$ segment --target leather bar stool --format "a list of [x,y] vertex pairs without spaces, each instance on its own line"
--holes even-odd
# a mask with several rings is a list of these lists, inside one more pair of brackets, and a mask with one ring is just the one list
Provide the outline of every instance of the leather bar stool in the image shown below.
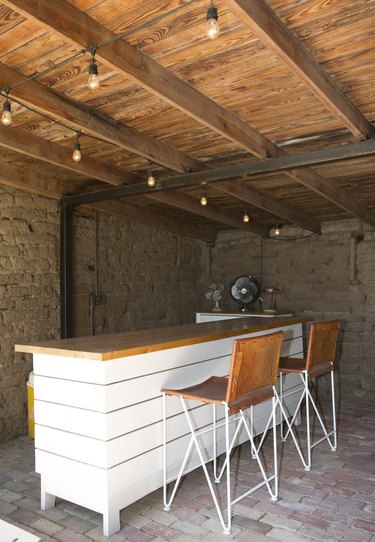
[[[308,346],[306,358],[281,357],[279,365],[280,375],[280,398],[282,402],[289,395],[296,393],[301,393],[298,405],[285,433],[282,437],[283,441],[291,433],[305,469],[310,471],[311,465],[311,450],[326,439],[332,451],[337,449],[336,411],[335,406],[334,365],[338,333],[340,325],[338,320],[324,322],[312,323],[310,329]],[[318,401],[314,400],[311,390],[312,382],[315,377],[330,373],[330,396],[332,411],[332,429],[329,430],[322,413],[318,407]],[[307,458],[305,459],[297,442],[292,429],[303,405],[305,405],[307,442],[306,441]],[[296,373],[300,375],[303,385],[283,395],[282,382],[282,376],[289,373]],[[310,405],[318,420],[324,435],[312,444],[311,413]],[[281,431],[283,431],[283,423],[281,423]]]
[[[278,404],[283,409],[275,387],[278,374],[278,366],[283,333],[278,332],[267,335],[237,340],[233,343],[229,377],[212,376],[203,382],[181,389],[162,389],[163,397],[163,422],[164,510],[169,511],[181,479],[185,472],[187,463],[194,445],[199,457],[224,533],[229,535],[231,528],[231,506],[261,487],[266,486],[272,501],[277,501],[278,495],[277,445],[276,438],[276,411]],[[190,439],[178,475],[167,480],[167,429],[166,396],[179,396],[190,432]],[[245,430],[250,443],[252,455],[256,458],[263,480],[232,500],[231,481],[230,456],[241,428]],[[268,399],[272,399],[272,407],[266,427],[265,432],[269,431],[272,425],[273,441],[273,474],[267,474],[265,465],[259,453],[263,439],[256,444],[253,437],[252,412],[254,406]],[[194,421],[194,409],[189,410],[186,400],[190,400],[212,405],[213,413],[211,424],[196,428]],[[215,483],[219,483],[224,473],[226,473],[226,499],[227,517],[225,521],[206,463],[213,459],[213,478]],[[217,471],[216,458],[219,448],[223,449],[225,440],[225,458],[219,474]],[[206,448],[202,445],[202,436],[212,433],[213,441],[207,457]],[[175,479],[171,497],[167,499],[167,484]],[[217,420],[217,408],[221,404],[225,415]],[[218,438],[218,428],[224,428],[225,437]],[[229,425],[234,424],[233,437],[229,437]],[[250,420],[246,411],[249,407],[251,412]],[[220,443],[217,449],[216,439]]]

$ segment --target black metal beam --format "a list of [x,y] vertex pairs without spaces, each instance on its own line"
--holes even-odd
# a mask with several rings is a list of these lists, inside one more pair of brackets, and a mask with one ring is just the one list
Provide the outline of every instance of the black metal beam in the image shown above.
[[72,218],[72,207],[61,201],[60,208],[60,284],[61,306],[60,315],[61,313],[61,339],[72,337],[72,318],[73,314],[72,307],[72,264],[73,260],[72,253],[72,239],[73,235]]
[[129,197],[198,185],[203,182],[210,183],[241,177],[247,177],[264,173],[268,173],[345,160],[367,157],[375,154],[375,140],[370,140],[338,147],[292,155],[288,155],[262,160],[192,173],[158,181],[154,188],[150,188],[146,182],[110,188],[82,195],[66,196],[63,201],[70,205],[85,204],[121,197]]

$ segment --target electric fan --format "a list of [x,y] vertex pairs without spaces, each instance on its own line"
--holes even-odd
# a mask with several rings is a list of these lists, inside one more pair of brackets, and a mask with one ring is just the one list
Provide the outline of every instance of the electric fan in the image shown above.
[[233,300],[241,306],[241,310],[245,311],[258,300],[261,291],[260,286],[258,282],[253,276],[249,275],[244,275],[236,278],[232,283],[230,287],[230,294]]

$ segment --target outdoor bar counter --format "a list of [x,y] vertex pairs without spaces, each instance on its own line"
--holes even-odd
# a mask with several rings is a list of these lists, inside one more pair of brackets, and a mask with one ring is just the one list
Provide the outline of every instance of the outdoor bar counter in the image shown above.
[[[284,330],[283,355],[303,356],[302,324],[309,319],[304,317],[243,318],[89,337],[56,340],[30,345],[15,345],[15,351],[33,354],[34,373],[36,470],[41,476],[41,509],[53,508],[56,496],[103,514],[103,532],[107,537],[120,529],[119,512],[128,505],[162,486],[162,402],[160,389],[164,387],[182,387],[202,380],[213,374],[227,376],[233,339]],[[168,400],[168,466],[173,476],[186,449],[189,436],[177,397]],[[197,426],[205,425],[212,415],[208,407],[191,402]],[[267,402],[259,405],[255,414],[256,431],[261,432],[271,409]],[[198,458],[193,454],[186,470],[191,470],[198,465]],[[223,440],[219,434],[218,454],[223,452]],[[296,384],[293,376],[285,386],[290,387]],[[245,440],[245,435],[240,435],[240,441]]]

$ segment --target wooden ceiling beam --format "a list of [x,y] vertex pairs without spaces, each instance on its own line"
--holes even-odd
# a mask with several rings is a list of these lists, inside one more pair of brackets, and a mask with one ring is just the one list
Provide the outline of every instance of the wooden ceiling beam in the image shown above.
[[335,205],[341,208],[350,214],[355,216],[375,228],[375,215],[374,211],[365,208],[350,197],[342,190],[338,189],[334,182],[320,175],[316,172],[308,168],[300,168],[302,169],[287,171],[286,174],[291,178],[299,182],[311,190],[320,195]]
[[[233,114],[220,106],[183,81],[152,59],[123,40],[117,40],[98,50],[98,56],[114,69],[123,72],[143,87],[167,101],[184,112],[227,138],[248,149],[255,155],[263,157],[269,154],[273,156],[288,154],[280,148]],[[78,43],[84,47],[102,43],[115,37],[113,33],[65,0],[60,0],[59,4],[45,0],[4,0],[5,4],[26,17],[30,17],[50,30],[58,33],[76,45]],[[350,199],[344,195],[346,210],[355,216],[360,212],[362,219],[367,223],[368,210],[355,203],[350,207]],[[299,180],[299,170],[295,174],[294,179],[307,186],[314,176],[313,172]],[[324,190],[318,191],[321,184],[317,175],[313,190],[327,198]],[[341,196],[336,203],[340,206]]]
[[[141,137],[147,141],[148,136],[142,136],[135,139],[133,138],[128,139],[126,131],[122,134],[122,126],[117,125],[115,130],[116,136],[109,137],[112,127],[111,120],[97,113],[84,105],[52,91],[40,83],[32,80],[15,87],[12,94],[22,102],[49,116],[53,116],[59,120],[69,123],[76,129],[82,128],[94,135],[109,140],[114,144],[124,146],[123,138],[128,148],[130,140],[132,148]],[[14,150],[22,152],[22,148],[35,158],[40,158],[40,146],[42,142],[37,138],[33,146],[32,138],[22,138],[23,143],[22,147],[17,146],[17,142],[21,139],[21,134],[7,139],[5,130],[10,127],[4,127],[4,141]],[[133,174],[111,166],[110,171],[111,175],[108,179],[109,170],[105,170],[100,180],[111,184],[138,183],[143,180],[139,175]],[[71,169],[76,171],[75,164],[71,159],[70,152],[54,143],[49,144],[54,150],[44,149],[43,154],[51,157],[51,163],[62,166],[68,163]],[[7,66],[0,64],[0,79],[10,85],[25,81],[25,77]],[[101,168],[95,166],[90,158],[83,156],[81,162],[81,173],[97,178],[97,173]],[[186,155],[179,169],[192,168],[196,170],[206,170],[207,166],[201,162],[195,161]],[[295,222],[305,228],[306,219],[301,222]],[[158,153],[155,159],[159,164],[162,159]],[[285,218],[285,213],[289,213],[286,207],[280,216]],[[274,214],[274,210],[264,209]],[[85,163],[90,169],[86,172]],[[0,127],[0,146],[1,144],[1,125]],[[56,155],[61,159],[56,162]],[[280,208],[285,207],[280,204]]]
[[231,12],[241,20],[264,44],[283,60],[287,65],[307,86],[327,108],[333,114],[358,138],[375,137],[375,129],[366,118],[351,101],[346,94],[342,91],[334,80],[324,69],[313,56],[301,40],[297,38],[287,26],[264,0],[224,0],[225,4]]
[[117,200],[101,202],[95,203],[92,208],[100,210],[110,214],[114,214],[128,218],[155,227],[212,244],[216,241],[217,230],[209,226],[202,226],[163,215],[153,210],[138,205],[125,203]]
[[10,67],[0,63],[0,80],[4,88],[16,86],[11,91],[11,96],[27,106],[42,114],[62,122],[76,131],[81,130],[85,133],[98,137],[102,140],[132,152],[174,171],[182,173],[190,170],[195,171],[201,169],[200,162],[182,152],[166,144],[123,123],[120,124],[114,120],[101,114],[83,103],[79,102],[43,85],[35,80],[30,80]]
[[[105,202],[98,202],[93,205],[84,205],[77,207],[78,211],[81,208],[86,214],[87,208],[97,209],[110,214],[115,214],[129,219],[133,219],[146,224],[206,242],[210,243],[214,243],[217,232],[214,228],[207,227],[203,227],[173,218],[168,217],[155,211],[137,205],[115,201],[107,201]],[[29,167],[26,170],[21,166],[2,163],[0,170],[0,184],[13,188],[33,193],[58,200],[62,200],[63,194],[67,191],[73,193],[86,192],[85,188],[80,187],[75,183],[67,181],[61,181],[49,175],[46,179],[37,171]]]
[[320,223],[306,214],[298,211],[289,206],[284,205],[274,198],[271,197],[254,188],[244,184],[239,181],[227,181],[225,182],[220,182],[220,189],[244,202],[248,203],[264,210],[291,223],[300,225],[306,229],[317,233],[321,233]]
[[[31,79],[16,87],[12,93],[18,100],[48,116],[53,116],[59,120],[70,124],[77,130],[81,128],[95,136],[105,139],[115,145],[127,148],[131,145],[132,151],[143,137],[145,141],[140,150],[150,146],[147,135],[143,135],[136,131],[139,137],[129,139],[126,125],[116,125],[113,131],[113,124],[111,120],[82,104],[52,91],[43,85]],[[188,169],[198,171],[208,171],[207,165],[191,158],[180,152],[178,162],[173,161],[173,169],[177,171]],[[24,76],[0,63],[0,80],[10,86],[26,80]],[[112,167],[111,172],[117,176],[118,182],[137,183],[143,181],[139,176],[127,172],[123,172]],[[314,226],[312,231],[319,229],[319,225],[308,216],[304,216],[302,222],[295,220],[294,222],[305,228],[308,221]],[[288,206],[279,204],[279,208],[283,211],[279,216],[284,219],[291,214]],[[163,157],[159,154],[154,155],[154,161],[163,164]],[[228,192],[223,185],[223,192]],[[263,202],[267,196],[260,198]],[[169,156],[173,156],[173,149]],[[255,207],[257,202],[252,202]],[[216,188],[221,189],[219,184]],[[101,178],[106,182],[106,178]],[[274,215],[274,211],[269,211]]]
[[235,215],[226,211],[213,206],[210,203],[206,206],[201,206],[199,200],[187,194],[180,192],[166,192],[162,193],[155,193],[150,196],[153,199],[181,209],[187,210],[191,212],[220,223],[224,223],[233,228],[246,231],[250,231],[264,237],[269,237],[269,228],[258,223],[251,221],[248,223],[244,223],[241,216]]
[[116,35],[98,22],[66,0],[55,2],[47,0],[4,0],[3,3],[27,18],[32,18],[36,23],[44,25],[48,30],[57,33],[74,45],[85,48],[107,42],[105,46],[96,50],[96,57],[115,71],[126,74],[133,81],[194,119],[230,140],[248,149],[255,155],[264,158],[267,154],[278,155],[278,147],[248,124],[229,111],[219,105],[193,87],[186,83],[147,55],[123,40],[111,41]]
[[117,186],[122,185],[127,180],[133,179],[132,173],[128,178],[119,169],[116,173],[115,168],[109,168],[97,160],[91,157],[83,157],[79,163],[72,160],[72,149],[59,145],[13,127],[0,124],[0,146],[23,154],[31,157],[84,175],[88,177],[97,179],[109,184]]
[[[28,133],[19,130],[10,126],[4,126],[0,124],[0,146],[19,152],[27,156],[71,170],[105,182],[112,182],[116,181],[117,186],[121,183],[123,176],[121,170],[110,170],[99,161],[89,157],[86,158],[77,163],[72,160],[72,154],[71,150]],[[195,207],[187,196],[185,200],[186,207],[183,207],[184,195],[176,193],[168,194],[157,194],[157,200],[169,204],[174,196],[179,203],[178,206],[186,210],[207,218],[211,218],[215,215],[215,220],[223,224],[235,227],[240,227],[243,225],[240,220],[236,221],[222,213],[211,208],[207,210],[200,205],[198,201]],[[268,229],[256,224],[252,224],[253,231],[257,231],[259,235],[268,235]],[[139,176],[131,173],[131,177],[132,182],[142,183],[143,179]],[[90,192],[79,193],[82,197],[89,196]],[[138,216],[136,212],[131,214],[133,219]],[[147,211],[138,215],[147,215]],[[76,193],[76,189],[72,193]],[[209,235],[211,239],[210,231]]]
[[13,188],[18,189],[54,199],[60,200],[67,191],[72,194],[80,192],[80,188],[75,183],[68,181],[62,181],[52,176],[48,175],[48,179],[41,176],[39,172],[29,167],[26,169],[21,166],[2,162],[0,170],[0,184]]

